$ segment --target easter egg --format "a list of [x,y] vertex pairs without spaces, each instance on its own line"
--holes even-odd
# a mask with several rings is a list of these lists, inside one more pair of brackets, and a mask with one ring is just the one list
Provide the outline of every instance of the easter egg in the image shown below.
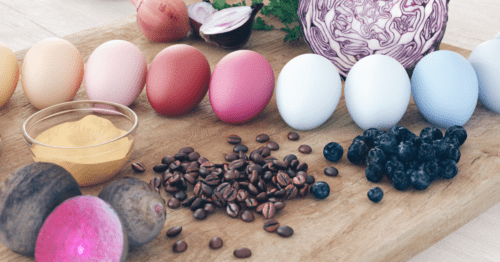
[[10,99],[13,94],[18,83],[19,77],[19,66],[16,57],[14,53],[9,47],[2,43],[0,43],[0,108]]
[[457,53],[445,50],[441,50],[432,53],[423,58],[416,66],[412,76],[411,86],[414,101],[421,115],[431,124],[437,127],[446,129],[454,125],[463,126],[471,117],[476,106],[478,98],[478,81],[473,67],[465,58]]
[[382,55],[370,55],[358,61],[352,68],[345,82],[345,96],[346,106],[353,120],[360,128],[365,129],[374,128],[386,130],[399,122],[403,116],[409,104],[411,90],[410,85],[410,81],[404,67],[396,60],[390,56]]
[[147,69],[147,64],[145,58],[140,49],[130,42],[122,40],[112,40],[102,44],[94,50],[90,56],[86,65],[84,80],[87,97],[91,100],[96,100],[113,102],[129,106],[139,95],[143,89],[146,81]]
[[241,124],[249,121],[258,115],[267,105],[270,100],[274,90],[274,73],[272,68],[268,61],[261,55],[253,51],[247,50],[238,50],[227,55],[221,59],[214,69],[210,83],[209,92],[210,102],[213,110],[219,119],[227,123],[234,124]]
[[84,76],[84,65],[82,57],[79,51],[73,44],[66,40],[57,38],[50,38],[41,41],[31,47],[25,56],[22,67],[22,73],[21,80],[24,92],[29,102],[37,109],[42,109],[53,105],[72,100],[79,89]]
[[306,130],[313,129],[321,125],[330,118],[337,106],[340,99],[342,89],[342,85],[339,73],[335,66],[327,59],[319,55],[313,54],[304,54],[296,57],[291,60],[283,67],[278,78],[276,86],[276,96],[277,106],[281,116],[286,123],[291,127],[300,130]]
[[155,111],[160,114],[166,116],[180,116],[185,115],[201,102],[207,92],[210,79],[210,66],[205,56],[197,48],[184,44],[177,44],[166,48],[156,55],[151,64],[147,75],[146,86],[146,91],[149,102]]
[[497,113],[500,113],[500,39],[498,40],[491,40],[483,43],[476,47],[470,55],[468,59],[476,73],[479,85],[478,96],[479,101],[487,108]]

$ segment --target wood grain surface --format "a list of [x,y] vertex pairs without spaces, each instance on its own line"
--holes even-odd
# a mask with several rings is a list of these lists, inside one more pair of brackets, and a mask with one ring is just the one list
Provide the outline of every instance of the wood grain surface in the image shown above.
[[[233,260],[232,252],[236,247],[244,246],[253,250],[251,261],[300,261],[304,260],[335,261],[406,261],[500,201],[500,179],[497,175],[500,165],[498,155],[500,128],[496,123],[500,117],[478,104],[473,116],[465,126],[470,137],[460,149],[462,154],[457,177],[451,180],[439,180],[422,192],[411,190],[404,192],[395,191],[386,179],[378,185],[386,192],[383,201],[376,205],[367,200],[366,193],[374,184],[366,181],[363,168],[349,163],[345,157],[334,165],[339,169],[340,177],[332,178],[323,175],[322,170],[330,165],[321,154],[324,144],[333,141],[339,142],[346,150],[354,137],[362,133],[348,114],[343,97],[331,118],[321,127],[312,131],[300,132],[301,139],[295,142],[287,141],[286,134],[292,130],[281,118],[276,107],[275,96],[259,116],[247,124],[236,126],[226,124],[217,119],[211,108],[207,97],[190,114],[177,118],[167,118],[156,114],[149,104],[144,91],[130,107],[138,114],[140,123],[135,152],[129,162],[142,161],[149,170],[143,175],[135,175],[127,164],[116,178],[133,175],[147,182],[155,175],[151,168],[165,155],[174,154],[183,146],[193,146],[197,152],[215,162],[222,162],[224,154],[233,149],[224,139],[227,135],[238,134],[251,149],[261,146],[254,139],[260,133],[268,133],[282,147],[272,155],[280,159],[291,152],[297,154],[300,160],[309,164],[309,173],[330,184],[332,193],[327,199],[319,201],[310,197],[288,201],[286,208],[277,214],[276,219],[294,228],[296,234],[288,240],[262,230],[263,218],[259,216],[250,224],[229,217],[220,210],[203,221],[195,221],[189,209],[168,209],[167,221],[161,234],[152,242],[130,251],[128,261],[195,261],[206,260],[210,261]],[[81,51],[85,61],[95,48],[108,40],[119,39],[127,40],[137,45],[144,53],[148,63],[164,48],[173,44],[182,43],[194,46],[206,55],[212,69],[222,57],[230,52],[209,45],[197,38],[189,38],[176,43],[164,44],[150,42],[139,32],[133,16],[112,24],[65,37]],[[37,110],[28,103],[19,84],[13,97],[0,111],[0,123],[10,123],[0,126],[4,148],[0,160],[0,179],[21,166],[32,162],[29,151],[23,140],[21,129],[22,123]],[[244,48],[256,51],[265,56],[272,65],[276,79],[284,65],[293,57],[311,51],[304,42],[291,45],[282,43],[284,34],[278,30],[270,32],[254,31],[249,42]],[[423,119],[412,101],[400,123],[416,133],[429,124]],[[0,261],[32,261],[32,259],[19,256],[0,244]],[[176,255],[171,249],[173,242],[183,238],[189,246],[186,252]],[[225,243],[222,249],[216,251],[208,249],[208,241],[215,236],[221,237]],[[181,224],[184,228],[180,236],[169,240],[165,235],[166,229]],[[314,149],[311,155],[302,155],[296,150],[300,144],[309,144]],[[106,184],[82,189],[84,194],[97,195]],[[453,50],[466,57],[471,52],[442,43],[441,49]],[[83,88],[78,93],[74,100],[87,99]],[[25,50],[17,53],[20,64],[25,54]],[[171,197],[161,192],[166,200]]]

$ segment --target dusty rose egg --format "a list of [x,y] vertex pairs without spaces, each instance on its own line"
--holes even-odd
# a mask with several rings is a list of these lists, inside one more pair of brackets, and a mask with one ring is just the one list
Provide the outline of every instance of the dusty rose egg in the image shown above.
[[213,109],[218,118],[227,123],[234,124],[239,124],[247,122],[255,117],[267,106],[273,93],[274,87],[274,73],[272,68],[268,61],[261,55],[253,51],[247,50],[239,50],[229,54],[220,60],[213,71],[212,78],[210,82],[209,93],[210,102]]

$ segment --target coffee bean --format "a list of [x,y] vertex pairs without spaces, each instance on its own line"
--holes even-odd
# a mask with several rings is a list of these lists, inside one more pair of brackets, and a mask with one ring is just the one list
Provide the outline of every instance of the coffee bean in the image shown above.
[[206,202],[207,201],[201,198],[196,198],[191,205],[190,208],[192,211],[199,210],[197,209],[202,209],[204,206]]
[[257,207],[258,203],[256,199],[252,197],[247,197],[249,198],[245,199],[245,203],[244,201],[246,207],[252,209],[250,208],[254,208]]
[[308,166],[307,163],[301,163],[297,166],[296,171],[302,171],[306,172],[308,170]]
[[166,232],[167,237],[168,236],[169,237],[173,237],[177,236],[181,233],[182,229],[182,226],[175,226],[171,228]]
[[266,146],[267,147],[262,147],[262,150],[260,150],[261,152],[261,156],[264,158],[269,157],[271,153],[271,149]]
[[179,191],[175,193],[174,194],[174,198],[176,198],[181,201],[185,200],[187,197],[187,193],[186,195],[185,191]]
[[173,251],[177,253],[184,252],[187,248],[187,243],[185,241],[181,240],[176,242],[173,244]]
[[201,187],[202,194],[203,194],[208,197],[211,197],[213,192],[212,188],[208,185],[206,184],[202,184]]
[[266,134],[261,134],[256,137],[256,141],[260,143],[264,143],[269,141],[269,136]]
[[230,186],[232,186],[227,182],[223,182],[225,183],[222,183],[215,188],[215,191],[218,192],[224,193],[225,190]]
[[173,156],[167,155],[169,156],[164,156],[166,157],[162,158],[161,163],[167,165],[169,165],[176,160],[175,159]]
[[291,169],[289,169],[285,172],[289,175],[289,177],[293,179],[295,176],[296,178],[296,172]]
[[198,181],[193,188],[193,192],[196,197],[200,197],[202,193],[202,186],[203,182],[202,181]]
[[269,141],[266,145],[271,151],[275,151],[279,150],[279,146],[276,142],[272,141]]
[[275,205],[275,209],[278,211],[284,209],[285,205],[285,203],[283,202],[278,201],[280,202],[275,202],[274,205]]
[[280,225],[275,219],[269,219],[265,221],[263,227],[265,231],[270,232],[275,232]]
[[293,235],[294,233],[293,229],[291,227],[287,226],[284,226],[282,225],[278,227],[276,231],[277,231],[278,235],[282,237],[289,237]]
[[301,186],[305,184],[306,180],[304,177],[305,176],[297,176],[292,179],[292,183],[296,186]]
[[266,202],[263,207],[262,209],[262,213],[265,218],[269,219],[273,217],[274,217],[275,213],[275,207],[274,203],[270,202]]
[[195,219],[202,220],[206,218],[207,217],[207,213],[203,208],[199,208],[195,210],[193,215]]
[[194,150],[193,148],[188,146],[189,147],[184,147],[179,150],[179,153],[183,153],[187,155],[195,151]]
[[204,157],[200,157],[197,161],[200,165],[205,162],[206,162],[210,161],[208,159]]
[[241,143],[242,140],[241,137],[240,137],[236,135],[231,135],[229,136],[228,136],[226,140],[227,140],[228,143],[235,145]]
[[170,199],[167,204],[168,207],[174,209],[178,208],[180,205],[180,200],[174,197]]
[[251,256],[251,250],[247,248],[243,247],[242,247],[235,249],[233,253],[235,257],[240,258],[247,258]]
[[230,170],[229,171],[224,173],[224,179],[225,181],[229,181],[239,178],[239,174],[238,170],[232,169]]
[[294,159],[296,160],[292,160],[290,163],[290,168],[296,171],[297,167],[300,163],[298,160],[299,159]]
[[324,170],[324,174],[328,176],[334,177],[338,175],[338,170],[334,167],[326,167]]
[[253,157],[253,159],[252,159],[255,163],[259,165],[263,165],[265,162],[263,157],[259,154],[254,154]]
[[276,203],[282,201],[274,197],[269,197],[267,202],[269,202]]
[[288,139],[292,141],[295,141],[299,139],[299,134],[296,132],[290,132],[287,136]]
[[220,180],[218,176],[211,174],[207,176],[206,175],[205,182],[206,184],[212,186],[216,186],[220,184]]
[[260,193],[256,196],[256,200],[262,202],[267,200],[267,194],[266,192],[262,192]]
[[225,160],[229,162],[231,162],[238,159],[238,155],[235,153],[231,153],[233,152],[226,154],[225,156]]
[[270,182],[273,176],[273,173],[270,171],[266,171],[262,177],[264,181]]
[[194,162],[192,161],[197,161],[199,159],[200,155],[200,154],[196,152],[192,152],[187,155],[189,156],[187,156],[189,161]]
[[245,165],[246,161],[241,159],[240,159],[232,161],[228,166],[228,169],[236,169],[241,170]]
[[231,203],[233,202],[229,203],[228,202],[226,209],[227,214],[231,217],[234,218],[238,217],[240,211],[240,207],[235,203]]
[[290,155],[285,156],[283,160],[283,161],[287,161],[291,163],[293,160],[297,160],[297,156],[293,154],[288,154]]
[[175,171],[173,175],[168,179],[168,183],[171,185],[177,186],[181,179],[181,174],[179,172]]
[[209,247],[212,249],[218,249],[222,247],[223,245],[223,241],[222,239],[218,237],[215,237],[211,239],[209,243]]
[[131,165],[133,170],[138,173],[142,173],[145,172],[145,167],[142,163],[136,162],[137,163],[132,163]]
[[243,211],[241,215],[241,219],[245,222],[250,222],[254,221],[254,217],[253,213],[249,210],[244,210],[246,211]]
[[255,196],[259,194],[259,190],[252,184],[249,184],[248,186],[248,190],[251,194]]
[[286,193],[287,192],[283,189],[279,190],[274,193],[274,196],[278,198],[282,198],[285,197]]
[[210,214],[214,212],[215,211],[215,207],[214,204],[208,203],[206,205],[205,203],[204,210],[209,214]]
[[190,196],[192,197],[187,198],[183,201],[182,202],[182,206],[185,207],[190,207],[195,200],[197,198],[194,196]]
[[238,145],[237,145],[233,148],[233,152],[238,153],[241,151],[243,151],[245,154],[248,150],[248,147],[244,145],[240,144]]
[[237,195],[237,191],[231,186],[224,190],[223,195],[224,199],[228,202],[231,202],[236,200]]
[[308,190],[310,186],[309,184],[305,184],[302,188],[299,189],[298,195],[303,198],[305,198],[307,195],[309,191],[310,190]]
[[247,191],[243,189],[239,189],[237,195],[237,199],[235,199],[239,202],[244,202],[249,196],[249,195],[248,191]]
[[298,149],[299,152],[305,154],[310,154],[312,152],[312,148],[308,145],[301,145]]
[[170,185],[168,185],[165,187],[165,191],[168,193],[174,194],[176,192],[180,190],[178,187]]
[[175,160],[177,160],[181,162],[185,161],[187,158],[187,154],[183,153],[179,153],[175,155],[174,156]]
[[151,185],[155,188],[160,188],[161,184],[161,178],[159,177],[154,177],[154,178],[150,180],[150,185]]
[[186,182],[192,185],[194,185],[196,182],[196,178],[191,174],[189,173],[184,175],[184,180],[185,178]]
[[314,184],[315,180],[315,178],[313,176],[309,175],[307,175],[306,179],[306,183],[310,185]]
[[248,160],[248,158],[246,154],[244,153],[246,152],[240,151],[239,150],[238,155],[239,159],[246,160],[244,161]]
[[279,185],[283,187],[283,188],[291,184],[292,182],[292,181],[288,175],[288,174],[280,170],[276,176],[276,181]]
[[286,199],[292,199],[296,197],[298,191],[296,186],[292,184],[288,185],[285,189],[286,193]]
[[176,170],[178,170],[182,168],[181,163],[179,160],[175,160],[175,161],[171,163],[168,167],[169,168],[173,171]]
[[154,165],[153,170],[158,173],[162,173],[167,170],[169,166],[164,164],[159,164],[155,166]]

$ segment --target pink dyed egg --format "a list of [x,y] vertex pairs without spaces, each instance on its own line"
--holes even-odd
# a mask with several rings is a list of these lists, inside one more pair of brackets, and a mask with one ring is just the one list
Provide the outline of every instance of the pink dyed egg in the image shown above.
[[261,55],[253,51],[247,50],[239,50],[229,54],[220,60],[213,71],[209,89],[209,98],[213,109],[218,118],[227,123],[234,124],[239,124],[247,122],[258,115],[268,104],[272,96],[274,88],[274,73],[272,68],[268,61]]
[[35,248],[35,261],[70,261],[74,262],[95,261],[125,261],[128,253],[128,242],[125,229],[119,217],[112,207],[100,198],[88,195],[74,197],[65,201],[54,209],[43,223],[38,235]]

